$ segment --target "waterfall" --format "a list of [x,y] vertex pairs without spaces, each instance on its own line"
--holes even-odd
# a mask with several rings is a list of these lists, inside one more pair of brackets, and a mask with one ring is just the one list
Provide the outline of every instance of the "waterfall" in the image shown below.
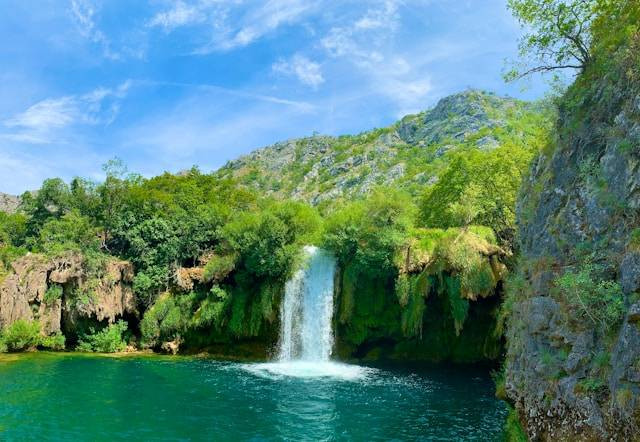
[[255,364],[245,364],[243,368],[256,375],[278,380],[284,377],[309,378],[325,378],[337,380],[354,381],[366,378],[374,369],[341,363],[330,360],[334,342],[332,326],[334,283],[337,266],[335,258],[328,252],[313,246],[306,246],[303,250],[304,259],[300,268],[285,285],[285,292],[280,312],[281,316],[281,330],[277,357],[275,361]]
[[334,282],[336,267],[336,260],[330,253],[313,246],[305,246],[304,251],[304,264],[285,285],[285,294],[281,309],[281,328],[278,360],[282,362],[291,361],[329,361],[333,346],[333,336],[332,325]]

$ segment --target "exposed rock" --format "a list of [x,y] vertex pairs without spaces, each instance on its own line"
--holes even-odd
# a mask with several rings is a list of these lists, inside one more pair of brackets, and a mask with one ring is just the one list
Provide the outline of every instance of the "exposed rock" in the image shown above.
[[[569,99],[584,106],[576,111],[570,106],[561,109],[558,127],[559,139],[554,152],[535,161],[518,205],[521,252],[526,261],[520,269],[526,278],[525,288],[513,308],[507,335],[508,347],[506,374],[506,394],[514,404],[531,440],[637,440],[640,423],[640,303],[632,304],[620,324],[610,323],[611,330],[606,332],[588,318],[581,318],[579,312],[554,299],[553,281],[566,270],[583,265],[587,260],[598,263],[611,278],[617,278],[629,306],[640,288],[640,254],[630,242],[631,232],[638,227],[637,211],[640,206],[640,162],[636,130],[640,125],[640,110],[635,105],[640,99],[640,86],[625,77],[638,79],[637,57],[629,66],[637,66],[594,82],[587,89],[567,92],[584,94]],[[638,56],[637,48],[625,56]]]
[[[43,335],[61,331],[63,320],[74,321],[80,318],[91,318],[99,322],[106,321],[111,324],[126,314],[137,314],[131,284],[133,277],[133,266],[128,262],[113,259],[107,262],[103,274],[98,278],[89,278],[83,266],[84,260],[81,255],[70,253],[59,257],[50,259],[38,254],[29,254],[17,260],[12,264],[13,270],[0,284],[0,328],[5,327],[20,319],[30,321],[39,320]],[[62,294],[60,298],[47,299],[47,290],[54,285],[62,286]]]
[[[396,184],[413,192],[419,192],[418,187],[423,184],[421,175],[413,170],[411,160],[430,163],[452,151],[471,148],[487,150],[497,147],[498,143],[494,129],[505,127],[515,134],[515,128],[509,122],[513,111],[533,113],[539,111],[533,105],[480,91],[467,91],[462,93],[443,98],[430,110],[414,115],[409,115],[391,126],[351,136],[332,137],[315,135],[310,137],[285,141],[255,151],[229,163],[217,172],[221,176],[234,177],[246,185],[256,188],[265,193],[307,201],[314,205],[366,194],[378,185]],[[408,176],[407,170],[413,172],[415,176]],[[432,175],[439,171],[433,169]]]
[[161,346],[161,349],[163,352],[175,355],[178,353],[180,348],[181,342],[179,339],[178,339],[171,341],[163,342]]
[[620,265],[620,281],[623,291],[628,294],[637,291],[640,287],[640,252],[632,251],[625,254]]
[[196,283],[202,282],[203,278],[204,269],[201,267],[194,267],[192,268],[180,268],[176,270],[175,281],[177,286],[184,291],[189,291],[193,289]]
[[14,213],[17,209],[20,204],[20,199],[19,197],[3,193],[0,192],[0,212]]

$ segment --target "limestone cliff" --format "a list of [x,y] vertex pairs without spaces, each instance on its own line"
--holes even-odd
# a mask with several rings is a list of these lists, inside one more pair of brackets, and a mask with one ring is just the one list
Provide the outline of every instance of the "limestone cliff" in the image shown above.
[[0,212],[14,213],[17,209],[20,204],[20,198],[16,196],[11,195],[0,192]]
[[36,254],[29,254],[12,263],[12,272],[5,277],[0,284],[0,329],[5,327],[20,319],[28,321],[39,321],[42,333],[48,335],[56,332],[72,330],[78,321],[87,320],[99,323],[112,323],[126,315],[137,315],[135,301],[131,287],[133,268],[129,262],[112,259],[108,260],[97,276],[89,274],[86,269],[85,260],[80,254],[69,253],[55,258],[50,258]]
[[518,207],[522,259],[519,267],[520,279],[513,282],[506,368],[506,392],[515,407],[529,437],[534,440],[638,440],[640,419],[640,271],[640,250],[638,246],[640,219],[640,39],[636,34],[633,42],[608,57],[606,69],[584,73],[561,100],[558,138],[553,147],[535,162]]

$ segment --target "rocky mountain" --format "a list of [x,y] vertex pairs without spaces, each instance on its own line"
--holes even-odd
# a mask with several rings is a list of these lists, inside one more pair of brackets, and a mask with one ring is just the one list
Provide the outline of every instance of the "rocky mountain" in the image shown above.
[[260,149],[227,164],[218,173],[223,176],[233,177],[268,194],[305,200],[315,205],[326,204],[342,197],[348,197],[368,192],[375,186],[396,184],[415,194],[438,179],[438,174],[452,153],[466,149],[490,150],[515,139],[522,140],[530,129],[540,124],[542,106],[484,92],[471,90],[444,98],[433,108],[421,113],[407,116],[389,127],[373,130],[352,136],[315,136],[282,142]]
[[4,212],[11,213],[15,212],[18,207],[20,203],[20,199],[19,197],[3,193],[0,192],[0,212]]
[[637,35],[628,47],[623,46],[614,56],[606,55],[607,70],[594,69],[582,75],[561,100],[557,142],[534,163],[530,178],[525,183],[518,209],[522,258],[510,291],[511,319],[507,336],[506,389],[531,440],[637,440],[640,417],[640,255],[640,64],[640,39]]

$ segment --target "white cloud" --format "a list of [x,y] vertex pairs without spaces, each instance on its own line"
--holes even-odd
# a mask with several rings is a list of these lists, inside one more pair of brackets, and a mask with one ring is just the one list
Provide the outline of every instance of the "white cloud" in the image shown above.
[[325,81],[321,71],[320,65],[301,55],[296,54],[289,60],[280,60],[272,65],[272,69],[274,72],[297,77],[300,82],[310,86],[316,88]]
[[397,115],[414,112],[424,108],[428,97],[433,88],[429,75],[425,72],[422,54],[402,55],[403,51],[397,48],[395,38],[401,19],[399,8],[402,2],[395,0],[380,0],[349,23],[332,27],[320,41],[320,45],[330,57],[353,64],[362,77],[363,88],[374,94],[384,96],[395,104]]
[[179,27],[201,25],[206,25],[211,34],[210,41],[195,50],[194,54],[207,54],[215,51],[230,50],[248,45],[276,30],[282,26],[299,22],[310,11],[315,9],[318,2],[303,0],[269,0],[259,5],[249,5],[243,0],[202,0],[189,2],[179,0],[170,7],[155,14],[147,23],[149,27],[160,27],[169,32]]
[[114,120],[119,110],[119,101],[125,97],[132,82],[128,81],[123,83],[114,89],[106,88],[98,88],[83,95],[72,95],[55,98],[48,98],[35,103],[24,111],[4,121],[2,125],[14,131],[0,133],[0,138],[20,142],[34,144],[44,144],[53,142],[60,139],[60,130],[73,125],[108,125]]
[[80,34],[91,41],[101,46],[105,58],[116,60],[121,58],[119,54],[111,49],[111,42],[101,30],[96,25],[94,18],[96,14],[96,9],[90,0],[71,0],[71,9],[72,15],[78,27]]
[[230,49],[247,45],[282,26],[282,25],[294,23],[313,8],[314,2],[306,0],[268,0],[265,5],[259,8],[252,9],[250,13],[245,16],[241,28],[229,39],[225,39],[220,42],[220,47],[224,49]]
[[376,8],[370,8],[360,19],[356,21],[354,25],[356,29],[371,29],[394,28],[397,24],[400,18],[398,12],[399,1],[395,0],[386,0]]
[[23,112],[4,122],[5,126],[10,127],[18,127],[42,130],[63,127],[74,121],[76,110],[76,103],[74,97],[64,97],[55,99],[45,99],[33,105]]
[[201,5],[191,5],[179,0],[168,10],[156,14],[149,22],[149,26],[159,26],[169,30],[182,26],[196,23],[200,23],[206,20],[206,15]]
[[386,0],[377,3],[375,7],[370,8],[354,22],[344,25],[332,27],[324,38],[320,42],[321,46],[333,57],[340,57],[347,56],[361,63],[377,62],[381,61],[382,56],[375,48],[379,47],[392,38],[400,20],[400,16],[398,11],[399,1],[395,0]]

